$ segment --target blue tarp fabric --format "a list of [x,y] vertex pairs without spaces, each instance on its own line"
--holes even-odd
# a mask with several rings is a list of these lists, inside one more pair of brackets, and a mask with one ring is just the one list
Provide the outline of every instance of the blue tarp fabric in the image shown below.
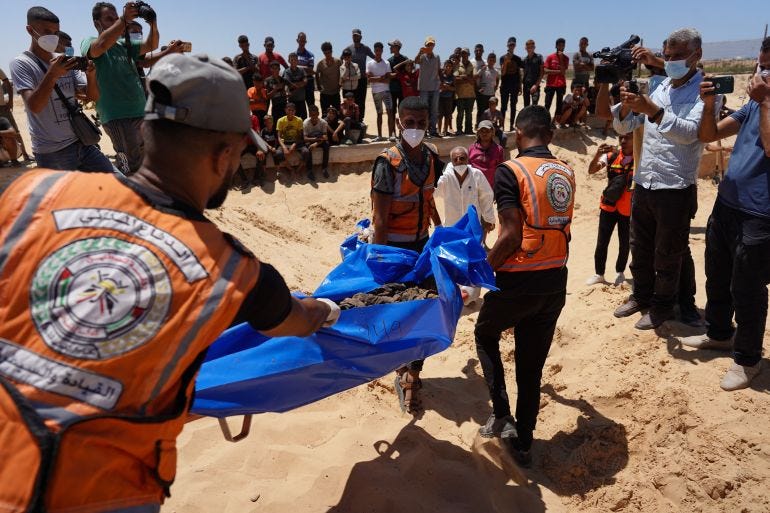
[[494,276],[480,243],[482,231],[476,212],[472,209],[453,227],[437,227],[422,253],[392,247],[362,243],[354,237],[346,239],[341,248],[344,259],[323,281],[313,295],[339,301],[358,292],[368,292],[388,282],[420,282],[433,275],[440,298],[370,306],[342,311],[339,321],[331,328],[325,328],[306,338],[290,337],[267,338],[244,324],[228,329],[210,348],[197,380],[192,413],[217,417],[256,413],[287,411],[381,377],[408,362],[428,357],[445,349],[451,344],[462,309],[462,301],[456,283],[494,288]]

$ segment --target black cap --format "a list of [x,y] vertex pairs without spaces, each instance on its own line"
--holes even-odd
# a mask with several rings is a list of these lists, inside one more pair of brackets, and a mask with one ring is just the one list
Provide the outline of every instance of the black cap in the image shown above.
[[349,91],[344,94],[345,99],[346,98],[354,98],[355,96],[353,92],[351,91]]
[[267,45],[268,43],[274,45],[274,41],[273,37],[269,36],[266,36],[264,40],[264,44]]
[[249,41],[247,36],[245,35],[240,35],[237,40],[239,44],[240,43],[248,43]]
[[383,43],[381,42],[375,42],[373,46],[375,48],[384,48]]
[[352,56],[352,52],[349,48],[345,48],[342,52],[342,56]]
[[517,40],[515,39],[517,38],[512,36],[508,38],[507,44],[516,44]]

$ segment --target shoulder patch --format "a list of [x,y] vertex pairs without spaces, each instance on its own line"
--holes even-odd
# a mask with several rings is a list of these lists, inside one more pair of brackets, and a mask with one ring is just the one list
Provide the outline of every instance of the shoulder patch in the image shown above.
[[252,258],[256,258],[256,256],[245,246],[235,237],[229,233],[223,231],[223,235],[226,241],[238,252],[247,257]]

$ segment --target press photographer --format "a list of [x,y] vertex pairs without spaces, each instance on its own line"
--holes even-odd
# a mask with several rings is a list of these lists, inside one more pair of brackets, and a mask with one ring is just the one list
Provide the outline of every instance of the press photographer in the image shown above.
[[[155,11],[145,2],[126,2],[120,17],[113,3],[97,2],[92,10],[93,23],[99,33],[98,37],[86,38],[81,45],[82,55],[87,56],[94,61],[101,95],[96,104],[96,110],[117,154],[117,167],[126,174],[134,173],[141,165],[143,156],[143,146],[139,131],[143,116],[146,98],[140,77],[136,69],[136,62],[144,55],[158,47],[159,37]],[[149,24],[149,34],[145,41],[131,39],[128,26],[138,17]]]
[[[702,55],[700,34],[694,29],[680,29],[671,34],[664,49],[664,66],[668,77],[651,95],[631,93],[625,86],[621,88],[621,103],[612,108],[615,130],[620,134],[628,133],[644,124],[644,137],[638,166],[634,175],[635,189],[631,215],[631,244],[632,262],[630,267],[634,280],[633,295],[614,312],[617,317],[625,317],[650,308],[636,324],[636,329],[654,329],[675,316],[674,306],[679,298],[681,321],[696,322],[701,320],[694,303],[694,269],[683,263],[688,252],[690,222],[697,209],[697,172],[704,145],[698,139],[698,129],[703,111],[703,103],[698,95],[702,76],[695,67]],[[652,52],[636,48],[631,51],[644,65]],[[680,270],[687,274],[680,292]]]

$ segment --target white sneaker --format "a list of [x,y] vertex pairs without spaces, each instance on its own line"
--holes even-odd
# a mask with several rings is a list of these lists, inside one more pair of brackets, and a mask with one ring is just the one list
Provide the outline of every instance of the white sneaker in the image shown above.
[[698,349],[709,349],[723,351],[729,351],[733,349],[733,339],[721,340],[712,339],[705,334],[699,335],[684,337],[680,337],[677,339],[682,345]]
[[759,374],[761,367],[761,361],[753,366],[743,366],[734,362],[728,370],[720,383],[720,387],[726,391],[732,391],[747,388],[753,378]]
[[602,283],[606,283],[604,276],[604,275],[599,274],[595,274],[587,279],[585,284],[590,286]]
[[614,281],[614,286],[619,286],[626,281],[626,278],[623,272],[619,272],[616,277]]

